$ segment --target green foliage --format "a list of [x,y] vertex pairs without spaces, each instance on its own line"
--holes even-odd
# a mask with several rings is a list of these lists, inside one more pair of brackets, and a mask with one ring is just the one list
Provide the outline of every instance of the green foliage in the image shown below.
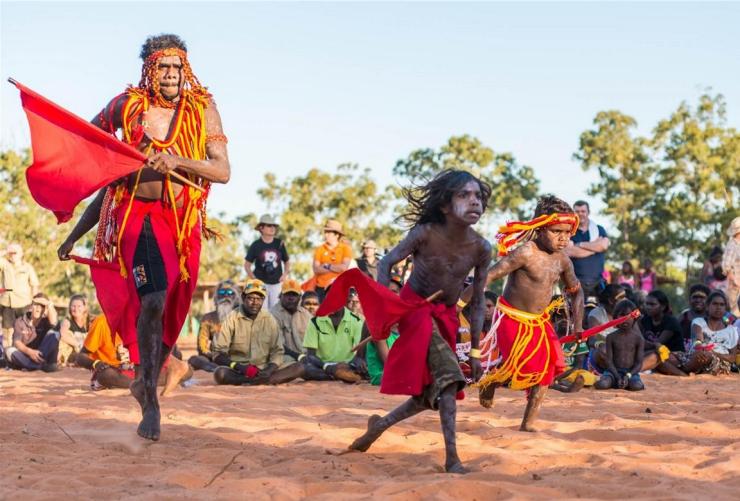
[[[24,259],[33,265],[39,277],[41,290],[56,300],[63,302],[73,293],[86,293],[91,296],[92,286],[87,268],[68,261],[62,262],[57,259],[56,250],[66,236],[72,223],[58,225],[53,214],[39,206],[33,199],[28,189],[25,177],[25,170],[31,164],[30,151],[26,150],[20,153],[13,151],[0,152],[0,206],[3,216],[0,220],[0,246],[4,249],[8,242],[19,242],[24,247]],[[90,252],[94,237],[92,233],[81,240],[75,250],[76,253]],[[76,214],[80,215],[84,207],[77,208]]]
[[666,119],[660,121],[654,129],[651,137],[639,137],[635,133],[636,122],[632,118],[617,111],[600,112],[594,120],[595,128],[581,134],[579,151],[574,155],[585,170],[596,168],[600,179],[590,187],[590,194],[601,198],[607,208],[605,212],[616,221],[619,232],[612,253],[622,259],[651,258],[659,269],[665,271],[668,263],[685,259],[684,281],[690,281],[695,262],[700,261],[708,248],[723,241],[722,230],[737,213],[738,198],[740,194],[740,136],[735,129],[726,127],[725,104],[723,95],[701,95],[695,108],[683,103]]
[[[374,239],[381,249],[395,245],[400,237],[400,228],[383,222],[389,220],[389,207],[392,200],[370,177],[370,169],[361,169],[355,164],[341,164],[333,174],[313,167],[306,174],[280,182],[272,172],[265,175],[265,186],[258,190],[259,196],[267,203],[269,210],[279,217],[281,237],[285,240],[288,250],[293,256],[293,271],[295,275],[305,278],[311,275],[312,250],[323,241],[321,230],[327,219],[335,219],[341,222],[355,253],[359,253],[361,242],[368,239]],[[258,238],[258,233],[254,230],[253,237]]]
[[398,160],[393,170],[394,174],[400,179],[402,184],[419,184],[444,169],[457,169],[466,170],[489,183],[492,188],[492,195],[489,201],[489,217],[492,212],[502,213],[519,218],[530,217],[539,191],[539,182],[531,167],[519,164],[511,153],[497,153],[477,139],[468,135],[450,137],[449,141],[436,151],[428,148],[412,151],[407,158]]
[[227,220],[225,213],[220,213],[216,216],[209,215],[208,226],[217,231],[220,237],[209,240],[203,240],[200,259],[199,282],[215,282],[227,279],[238,280],[243,273],[243,267],[244,255],[242,251],[241,237],[244,226],[248,223],[250,214],[231,221]]
[[645,139],[636,136],[634,132],[637,124],[633,118],[616,111],[599,112],[594,120],[595,128],[582,133],[580,137],[580,147],[574,158],[580,161],[584,170],[595,168],[599,175],[599,181],[592,185],[587,193],[592,196],[600,196],[606,207],[604,213],[613,219],[620,233],[612,239],[610,254],[626,258],[651,256],[655,262],[666,260],[671,249],[664,246],[656,246],[651,237],[652,216],[651,205],[654,201],[655,191],[652,182],[656,168],[651,162]]

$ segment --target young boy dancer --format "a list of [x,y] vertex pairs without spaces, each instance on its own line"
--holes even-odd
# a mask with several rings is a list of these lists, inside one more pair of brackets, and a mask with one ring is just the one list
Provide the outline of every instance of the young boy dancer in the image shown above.
[[[351,444],[349,449],[364,452],[392,425],[428,409],[439,410],[446,451],[445,470],[451,473],[466,473],[457,453],[455,432],[456,396],[465,386],[465,379],[460,369],[454,348],[458,326],[456,304],[470,270],[474,269],[471,323],[471,372],[476,381],[481,375],[478,342],[483,323],[484,303],[483,292],[491,256],[491,244],[471,228],[485,211],[491,190],[487,184],[465,171],[445,170],[424,186],[404,191],[410,207],[404,217],[413,225],[405,239],[381,260],[378,269],[378,283],[388,286],[392,266],[412,254],[414,269],[400,295],[400,301],[410,306],[399,322],[399,337],[389,352],[381,385],[382,393],[411,395],[410,399],[383,417],[376,415],[370,416],[366,433]],[[381,301],[373,308],[364,287],[357,289],[367,317],[387,315]]]
[[563,302],[552,300],[554,286],[561,280],[565,283],[565,294],[570,298],[573,310],[573,320],[577,330],[581,330],[583,311],[583,294],[570,259],[563,251],[569,244],[571,235],[578,229],[578,217],[567,203],[553,196],[543,196],[538,202],[533,220],[526,222],[512,222],[500,228],[498,248],[502,258],[488,271],[488,283],[508,275],[503,294],[499,299],[493,321],[496,331],[496,341],[502,357],[502,362],[479,382],[481,406],[492,407],[495,387],[508,383],[512,389],[526,389],[528,400],[520,431],[531,431],[548,387],[553,381],[555,376],[564,371],[565,366],[559,341],[549,320],[551,311]]

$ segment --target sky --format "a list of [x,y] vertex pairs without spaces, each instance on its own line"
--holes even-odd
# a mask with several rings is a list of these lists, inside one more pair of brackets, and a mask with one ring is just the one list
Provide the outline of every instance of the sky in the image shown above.
[[[739,3],[319,3],[154,3],[22,3],[1,1],[0,6],[0,106],[1,126],[0,149],[25,147],[31,143],[16,89],[4,81],[10,76],[79,115],[91,118],[115,95],[140,78],[139,48],[148,35],[166,32],[178,33],[188,44],[190,63],[201,82],[208,86],[217,101],[229,142],[232,176],[228,185],[214,187],[208,207],[232,215],[268,211],[255,194],[266,172],[274,173],[281,180],[302,174],[312,167],[330,170],[347,161],[369,168],[381,186],[394,182],[391,171],[396,161],[418,148],[440,148],[452,135],[471,134],[498,152],[511,152],[519,162],[534,167],[543,192],[552,192],[570,201],[585,197],[595,174],[583,171],[573,157],[581,133],[589,128],[598,111],[616,109],[635,117],[643,134],[685,101],[693,104],[707,87],[726,96],[729,125],[740,127],[740,45],[737,34],[740,14]],[[603,204],[592,199],[595,214]]]

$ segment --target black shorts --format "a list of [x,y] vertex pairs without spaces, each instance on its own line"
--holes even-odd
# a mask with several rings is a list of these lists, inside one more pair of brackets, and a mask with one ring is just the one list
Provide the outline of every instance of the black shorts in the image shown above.
[[133,259],[133,267],[132,272],[139,297],[155,292],[166,291],[167,287],[167,281],[166,272],[162,257],[153,231],[151,226],[149,214],[144,220],[135,251]]

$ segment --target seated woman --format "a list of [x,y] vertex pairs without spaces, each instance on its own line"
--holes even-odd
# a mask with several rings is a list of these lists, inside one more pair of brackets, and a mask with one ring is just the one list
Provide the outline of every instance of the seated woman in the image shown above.
[[668,297],[664,292],[656,289],[647,294],[644,305],[646,314],[641,318],[639,324],[642,335],[645,340],[645,356],[643,366],[643,370],[655,369],[657,372],[668,375],[685,376],[685,372],[681,371],[679,367],[683,365],[684,357],[684,343],[679,322],[671,313],[671,309]]
[[732,365],[735,361],[738,350],[738,330],[732,325],[726,325],[724,318],[728,310],[728,302],[726,296],[720,291],[714,291],[707,297],[707,318],[697,317],[692,322],[692,334],[696,340],[693,347],[694,353],[687,359],[683,370],[696,373],[706,373],[717,375],[730,373]]
[[74,364],[77,356],[81,351],[88,332],[90,328],[91,320],[88,310],[87,300],[85,296],[80,294],[75,294],[70,299],[68,309],[68,315],[62,321],[60,327],[60,339],[58,360],[59,364],[68,366]]

